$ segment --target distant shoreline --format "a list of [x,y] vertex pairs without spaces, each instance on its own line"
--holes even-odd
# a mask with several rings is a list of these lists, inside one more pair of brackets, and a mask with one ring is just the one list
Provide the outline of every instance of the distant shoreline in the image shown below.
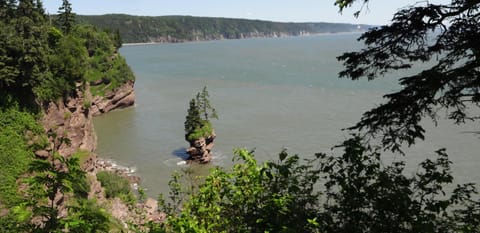
[[315,33],[303,35],[292,35],[277,37],[249,37],[234,39],[223,39],[201,40],[190,40],[171,42],[150,42],[128,43],[122,43],[122,46],[139,46],[146,45],[165,44],[175,44],[182,43],[203,42],[211,41],[232,40],[242,40],[246,39],[265,38],[278,38],[299,37],[309,37],[313,36],[334,35],[347,35],[360,34],[365,32],[367,31],[352,31],[348,32],[329,32]]

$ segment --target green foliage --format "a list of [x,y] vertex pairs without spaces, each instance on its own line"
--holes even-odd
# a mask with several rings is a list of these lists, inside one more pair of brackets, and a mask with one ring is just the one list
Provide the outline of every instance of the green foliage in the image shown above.
[[105,189],[106,197],[109,198],[113,198],[118,197],[123,201],[127,203],[132,204],[136,201],[131,189],[130,185],[127,179],[113,172],[105,171],[101,171],[97,173],[97,178]]
[[79,202],[72,206],[70,206],[70,210],[69,215],[66,219],[62,220],[61,224],[64,228],[66,232],[82,233],[91,232],[110,232],[111,228],[110,226],[111,224],[110,216],[105,209],[101,207],[97,204],[95,200],[90,200],[81,199]]
[[480,202],[473,199],[473,195],[477,192],[473,184],[459,185],[448,195],[445,188],[454,181],[450,169],[450,162],[444,149],[436,151],[436,160],[427,159],[420,164],[416,173],[411,178],[404,175],[405,162],[393,162],[386,166],[380,157],[380,148],[373,148],[366,146],[360,137],[355,136],[340,145],[344,150],[342,157],[329,156],[318,154],[321,162],[321,173],[325,182],[325,192],[326,198],[324,206],[325,211],[319,216],[321,232],[460,232],[461,226],[469,226],[469,232],[475,232],[480,230],[480,226],[477,220],[466,218],[465,214],[468,210],[471,217],[480,214]]
[[53,52],[50,57],[50,69],[51,75],[42,80],[41,84],[34,88],[37,98],[41,101],[48,101],[57,99],[68,96],[73,94],[76,88],[76,83],[83,82],[87,67],[87,53],[81,39],[69,35],[60,38],[56,44]]
[[[339,12],[343,12],[345,8],[351,7],[356,0],[336,0],[335,3],[339,8]],[[368,4],[369,0],[360,0],[362,3],[363,4],[362,7]],[[354,13],[355,18],[356,16],[357,18],[362,10],[362,9],[359,10]]]
[[9,233],[28,232],[32,230],[32,227],[29,221],[31,220],[32,213],[23,203],[10,209],[9,213],[0,217],[0,231],[3,233]]
[[[86,180],[85,173],[80,167],[78,158],[74,157],[70,158],[66,158],[53,151],[49,160],[37,159],[31,162],[29,166],[29,172],[33,173],[33,177],[27,178],[30,190],[29,194],[31,197],[28,204],[33,208],[32,211],[34,216],[41,217],[44,224],[41,229],[48,232],[62,229],[64,227],[60,224],[59,211],[59,205],[61,205],[65,195],[79,189],[80,193],[86,191],[81,187],[74,188],[74,184],[81,184],[82,180]],[[55,201],[59,193],[62,197],[59,201]],[[47,204],[43,200],[44,198],[48,199]],[[59,140],[62,141],[61,137]]]
[[176,177],[170,185],[172,189],[171,198],[175,206],[180,206],[179,200],[188,200],[182,204],[181,212],[176,212],[179,208],[168,207],[163,209],[167,211],[169,216],[165,229],[170,232],[300,232],[308,231],[311,224],[306,220],[315,217],[315,209],[319,193],[314,191],[318,170],[310,165],[302,165],[298,156],[287,156],[286,152],[282,152],[280,161],[258,165],[251,153],[245,150],[236,150],[234,159],[240,161],[229,172],[219,168],[213,169],[198,190],[190,195],[187,199],[181,197],[185,194],[178,182],[180,178]]
[[88,55],[88,68],[85,75],[85,80],[91,84],[91,91],[93,95],[98,95],[103,96],[107,92],[116,88],[130,80],[134,80],[135,78],[133,73],[123,57],[117,53],[118,45],[115,40],[115,36],[106,32],[100,30],[90,25],[82,25],[77,27],[76,28],[74,34],[83,39],[84,45],[87,49]]
[[185,131],[186,135],[193,132],[198,128],[201,128],[202,124],[202,121],[200,113],[199,108],[195,99],[191,99],[190,103],[189,104],[189,108],[187,112],[186,120],[184,124],[185,128]]
[[18,204],[21,200],[18,193],[18,186],[17,181],[20,177],[27,169],[30,162],[33,158],[32,150],[44,146],[42,138],[43,128],[36,122],[36,118],[30,113],[18,110],[17,108],[2,109],[0,106],[0,168],[0,178],[1,184],[0,195],[1,205],[8,208]]
[[[419,63],[424,63],[426,68],[415,74],[401,77],[399,83],[401,87],[398,91],[385,95],[386,102],[366,112],[359,123],[349,129],[360,130],[372,136],[379,137],[384,147],[394,151],[399,151],[402,144],[412,145],[419,139],[424,140],[425,130],[420,122],[425,118],[429,118],[436,123],[438,119],[444,115],[458,124],[471,120],[476,120],[479,116],[480,91],[478,81],[480,77],[480,56],[478,52],[477,39],[480,34],[480,5],[479,1],[455,0],[448,3],[434,4],[425,1],[403,9],[395,14],[390,25],[375,28],[363,34],[359,39],[365,43],[362,50],[355,52],[348,52],[337,58],[344,63],[345,69],[340,72],[340,76],[352,79],[366,78],[370,80],[381,77],[386,73],[410,69]],[[339,1],[350,5],[353,0]]]
[[218,119],[218,116],[215,109],[211,106],[209,99],[209,95],[206,85],[202,90],[201,92],[197,93],[196,98],[196,102],[198,105],[198,109],[201,116],[202,114],[204,120],[208,122],[210,117],[211,118]]
[[192,141],[198,139],[202,137],[207,137],[212,135],[213,129],[213,128],[210,122],[207,122],[202,120],[201,123],[201,125],[197,127],[191,132],[187,134],[186,138],[188,141]]
[[[259,37],[281,35],[300,35],[304,33],[323,33],[346,32],[357,31],[357,24],[323,23],[283,23],[255,20],[238,19],[180,16],[162,16],[158,17],[138,16],[115,14],[97,16],[77,16],[77,20],[81,23],[89,23],[101,28],[112,30],[118,30],[123,42],[129,43],[152,42],[173,42],[199,40],[228,39],[239,39],[250,36],[255,37]],[[361,25],[365,28],[369,27],[366,25]]]
[[67,0],[63,0],[58,12],[59,13],[57,18],[58,20],[57,24],[59,25],[62,30],[63,31],[68,34],[69,33],[70,33],[72,29],[75,24],[75,15],[72,11],[71,3]]
[[0,105],[13,105],[17,103],[32,110],[38,111],[41,104],[76,94],[76,88],[84,86],[85,82],[90,82],[107,79],[108,81],[99,93],[103,93],[107,90],[111,90],[130,80],[134,79],[133,74],[123,58],[118,53],[119,34],[107,33],[88,25],[77,26],[73,24],[73,15],[69,1],[63,1],[61,14],[53,21],[59,21],[62,31],[54,27],[46,18],[40,1],[21,1],[17,4],[13,3],[6,3],[2,5],[2,13],[10,17],[0,18],[0,90],[4,93],[0,97]]
[[212,118],[219,119],[215,110],[211,105],[209,99],[209,95],[205,86],[201,92],[197,93],[196,98],[191,99],[187,113],[186,120],[184,124],[186,136],[186,140],[191,141],[203,137],[207,137],[213,134],[213,128],[208,118]]
[[17,5],[13,4],[9,10],[13,13],[12,18],[0,19],[0,89],[3,93],[0,97],[0,104],[4,105],[8,104],[12,100],[23,105],[31,108],[35,108],[35,95],[32,89],[40,84],[43,79],[49,77],[48,64],[48,60],[49,50],[47,40],[48,31],[44,15],[42,14],[43,10],[39,8],[38,3],[34,3],[30,1],[22,1]]
[[480,228],[480,204],[475,186],[471,184],[458,185],[449,193],[446,189],[454,181],[450,169],[450,162],[444,149],[436,151],[436,159],[427,159],[420,163],[416,173],[410,176],[405,175],[405,163],[395,161],[387,165],[382,161],[379,148],[373,148],[367,145],[361,137],[354,135],[338,147],[343,149],[341,156],[335,155],[317,154],[315,159],[302,162],[298,156],[290,156],[284,151],[279,154],[279,161],[275,162],[269,161],[259,165],[251,152],[244,150],[236,150],[234,159],[238,161],[229,172],[221,168],[214,168],[195,192],[179,183],[181,179],[177,174],[171,181],[170,203],[160,199],[161,209],[168,214],[168,219],[162,228],[168,232],[319,232],[330,233],[396,232],[408,233],[421,232],[478,232]]

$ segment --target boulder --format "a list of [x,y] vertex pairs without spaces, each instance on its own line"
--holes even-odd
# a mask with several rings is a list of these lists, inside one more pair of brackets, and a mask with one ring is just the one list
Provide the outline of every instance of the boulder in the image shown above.
[[35,156],[39,158],[45,159],[49,157],[49,155],[50,155],[48,151],[44,150],[39,150],[35,152]]

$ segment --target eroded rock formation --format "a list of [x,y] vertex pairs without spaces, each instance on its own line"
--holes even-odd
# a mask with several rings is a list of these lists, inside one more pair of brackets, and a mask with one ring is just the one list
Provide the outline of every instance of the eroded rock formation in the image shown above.
[[[90,155],[81,166],[87,171],[93,171],[94,168],[95,158],[94,152],[96,148],[96,137],[93,126],[92,115],[88,105],[86,104],[91,98],[89,91],[78,91],[75,98],[71,97],[65,100],[60,100],[56,102],[50,102],[46,107],[42,122],[46,132],[51,132],[55,134],[55,138],[50,138],[51,142],[51,147],[55,146],[58,153],[63,156],[68,158],[78,151],[83,151]],[[35,154],[39,157],[46,157],[49,155],[43,151],[37,151]],[[68,139],[69,143],[54,141],[52,140],[58,140],[62,137]]]
[[214,131],[210,136],[206,137],[201,137],[197,139],[193,140],[186,140],[189,142],[190,146],[187,150],[189,157],[187,161],[200,163],[203,164],[210,162],[212,158],[212,150],[214,146],[214,141],[216,137],[216,135]]
[[124,108],[134,105],[135,101],[134,82],[130,80],[123,85],[113,90],[106,93],[104,97],[98,96],[94,97],[92,101],[91,111],[93,116],[97,116],[111,111],[115,109]]
[[[120,87],[108,93],[103,97],[97,96],[93,97],[90,92],[88,86],[83,90],[79,90],[74,97],[49,103],[44,110],[44,115],[41,122],[46,132],[50,132],[53,136],[49,137],[50,143],[50,147],[43,150],[36,151],[35,154],[38,158],[45,159],[50,159],[52,149],[56,150],[60,155],[68,158],[80,151],[85,157],[81,158],[82,166],[83,170],[87,172],[87,177],[90,184],[90,189],[89,198],[94,198],[100,203],[108,205],[113,216],[117,218],[125,224],[131,222],[142,224],[146,219],[152,221],[161,221],[165,218],[164,214],[159,212],[155,200],[148,198],[146,202],[137,204],[135,209],[130,208],[116,199],[111,202],[107,202],[104,191],[96,177],[97,172],[103,170],[113,171],[128,178],[133,183],[139,183],[139,177],[132,176],[123,170],[116,169],[116,166],[105,164],[104,160],[99,160],[95,153],[97,139],[94,130],[93,121],[93,117],[113,110],[119,108],[125,108],[133,105],[135,101],[135,95],[133,87],[134,81],[130,81]],[[65,208],[61,206],[60,204],[60,209],[64,212]],[[64,137],[68,142],[59,139]]]
[[[60,100],[56,102],[50,102],[46,107],[42,122],[46,132],[54,132],[57,140],[62,137],[68,139],[69,143],[50,142],[59,146],[56,149],[61,156],[68,157],[79,151],[83,151],[90,155],[81,166],[88,172],[94,172],[96,159],[95,152],[97,139],[94,130],[93,121],[93,117],[116,109],[132,106],[135,102],[134,81],[129,81],[116,89],[107,93],[104,97],[98,96],[92,96],[89,90],[89,85],[85,89],[87,90],[78,90],[75,97],[70,97],[65,100]],[[42,150],[35,153],[38,157],[43,158],[48,156],[47,152]]]

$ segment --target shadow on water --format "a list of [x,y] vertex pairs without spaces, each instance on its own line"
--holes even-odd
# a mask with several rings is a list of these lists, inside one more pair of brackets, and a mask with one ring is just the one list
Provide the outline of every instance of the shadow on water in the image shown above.
[[187,160],[189,156],[187,152],[186,153],[186,148],[184,147],[180,147],[182,148],[179,148],[173,151],[172,154],[177,157],[182,159],[183,160]]

